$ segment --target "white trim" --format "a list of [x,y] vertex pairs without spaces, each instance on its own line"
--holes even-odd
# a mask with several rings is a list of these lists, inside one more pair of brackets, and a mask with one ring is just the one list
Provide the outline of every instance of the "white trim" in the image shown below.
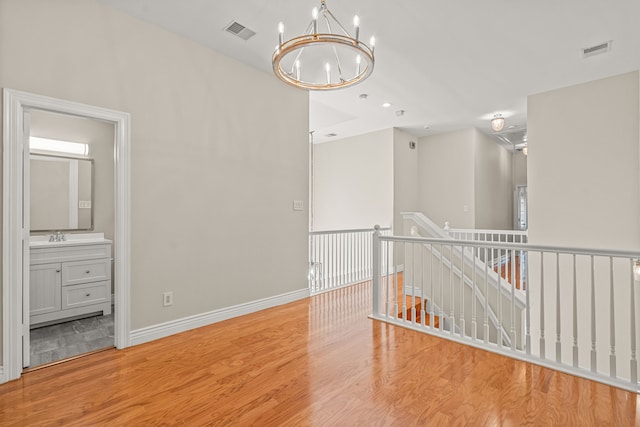
[[22,163],[23,119],[25,110],[36,109],[107,121],[114,124],[115,192],[115,290],[117,310],[115,316],[115,343],[117,348],[129,347],[130,314],[130,114],[5,88],[3,94],[3,241],[2,310],[3,314],[2,333],[2,347],[3,375],[0,380],[4,382],[19,378],[22,372],[22,321],[21,317],[22,297],[21,293],[23,257],[21,248],[22,240]]
[[5,377],[4,372],[4,367],[2,366],[0,366],[0,384],[4,383],[8,381]]
[[229,319],[249,314],[266,309],[296,301],[310,297],[309,289],[305,288],[287,293],[245,303],[183,318],[131,331],[130,338],[131,345],[136,345],[141,344],[169,336]]

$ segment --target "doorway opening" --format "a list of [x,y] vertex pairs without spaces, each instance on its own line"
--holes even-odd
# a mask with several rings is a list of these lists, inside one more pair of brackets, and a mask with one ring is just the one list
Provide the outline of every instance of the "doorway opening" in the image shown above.
[[[32,369],[115,346],[114,332],[113,269],[112,246],[114,239],[114,124],[105,121],[27,108],[24,119],[29,146],[25,163],[23,190],[25,217],[28,209],[30,242],[29,281],[29,353],[23,355],[23,366]],[[69,277],[69,273],[79,268],[84,267],[80,277]],[[103,248],[103,252],[97,250],[96,244]]]
[[[71,118],[88,119],[111,126],[113,133],[111,152],[113,168],[112,222],[114,265],[112,274],[110,253],[103,252],[102,263],[95,262],[95,256],[89,260],[90,266],[74,260],[67,263],[68,271],[63,280],[67,285],[79,280],[86,285],[86,289],[66,288],[53,297],[66,295],[66,315],[84,316],[83,308],[74,306],[78,300],[95,298],[95,291],[100,291],[103,299],[107,299],[103,294],[113,288],[113,300],[117,308],[113,320],[114,344],[118,349],[130,346],[130,118],[129,114],[97,107],[4,88],[3,142],[4,146],[3,169],[3,260],[2,295],[3,314],[2,331],[2,366],[0,370],[0,383],[19,378],[25,366],[30,364],[30,335],[31,313],[30,300],[31,234],[29,180],[30,112],[48,112]],[[78,224],[93,201],[77,199],[79,211],[69,215]],[[64,240],[65,231],[58,230],[51,238]],[[36,319],[44,322],[57,320],[44,316]],[[87,275],[83,278],[74,276],[76,272]],[[110,293],[108,297],[110,305],[112,297]],[[67,231],[69,236],[77,234]]]

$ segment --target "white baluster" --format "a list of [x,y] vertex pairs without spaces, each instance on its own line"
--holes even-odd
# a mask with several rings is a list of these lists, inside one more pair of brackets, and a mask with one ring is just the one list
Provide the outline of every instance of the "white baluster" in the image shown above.
[[572,301],[573,309],[573,341],[572,345],[573,355],[573,366],[577,369],[579,358],[578,360],[579,351],[577,343],[578,335],[578,329],[577,288],[576,260],[576,256],[577,255],[573,254],[573,285],[572,283],[573,289]]
[[501,291],[502,287],[501,279],[502,275],[502,268],[501,249],[496,249],[498,262],[497,266],[498,270],[497,278],[498,278],[496,290],[497,307],[497,311],[498,321],[496,338],[497,342],[499,348],[502,348],[503,340],[503,328],[502,305],[502,295]]
[[[515,351],[516,340],[516,336],[515,305],[515,291],[517,283],[516,270],[516,251],[512,249],[511,254],[511,272],[510,276],[511,288],[511,351]],[[522,288],[522,283],[520,283],[520,284]]]
[[[528,262],[523,266],[526,266],[526,270],[525,274],[526,278],[525,297],[526,297],[525,316],[525,350],[527,355],[531,356],[531,315],[530,292],[528,268],[529,264]],[[528,250],[526,253],[527,260],[530,261],[529,255],[530,253]]]
[[561,305],[560,296],[560,255],[557,251],[556,256],[556,362],[561,363],[561,316],[560,303]]
[[394,307],[394,312],[393,314],[394,318],[397,318],[399,312],[398,293],[398,283],[397,258],[396,254],[398,250],[399,244],[395,244],[393,250],[393,285],[394,293],[393,291]]
[[424,265],[425,249],[425,245],[420,245],[420,251],[421,273],[421,287],[420,296],[421,308],[420,312],[421,322],[421,326],[425,328],[426,322],[426,307],[425,288],[424,284],[425,278]]
[[453,273],[454,263],[453,246],[449,244],[449,268],[450,272],[449,279],[449,284],[450,302],[449,300],[450,308],[450,322],[451,320],[450,329],[450,334],[454,336],[456,322],[455,319],[455,298],[454,294]]
[[545,318],[544,314],[545,310],[544,289],[544,252],[541,252],[541,256],[540,261],[541,269],[540,276],[541,274],[540,285],[540,358],[545,359]]
[[433,244],[429,244],[430,250],[429,258],[430,262],[430,280],[429,284],[430,288],[429,298],[430,300],[429,304],[430,306],[430,325],[431,329],[434,329],[434,302],[433,304],[434,298],[434,273],[433,268],[434,260],[433,262],[434,254],[434,249]]
[[475,247],[472,247],[472,291],[471,295],[472,301],[471,303],[472,307],[472,336],[473,340],[477,340],[477,310],[476,306],[477,302],[477,294],[476,296],[477,282],[476,259],[479,254],[479,248]]
[[373,298],[373,311],[374,315],[380,315],[380,294],[381,296],[380,279],[381,274],[380,267],[380,226],[375,224],[374,228],[375,230],[372,237],[372,262],[374,266],[372,276]]
[[633,385],[638,383],[638,374],[637,376],[638,367],[636,357],[636,322],[635,309],[636,311],[635,302],[635,286],[633,270],[634,266],[634,262],[632,258],[630,261],[631,266],[630,295],[630,345],[631,349],[630,368],[630,379]]
[[386,313],[387,317],[388,317],[390,313],[391,295],[391,284],[389,281],[389,277],[391,277],[391,274],[389,270],[389,266],[392,264],[389,261],[389,248],[390,242],[385,242],[386,244],[385,249],[387,252],[385,255],[387,261],[387,265],[385,270],[386,272],[384,279],[387,286],[387,299],[386,297],[387,308]]
[[595,294],[595,290],[594,257],[592,254],[590,257],[591,273],[591,287],[590,291],[591,309],[591,320],[590,324],[591,328],[591,349],[590,353],[591,357],[591,372],[597,372],[597,363],[596,340],[596,315]]
[[411,297],[411,323],[415,325],[415,318],[416,314],[415,305],[415,258],[414,253],[415,255],[415,250],[414,243],[410,243],[411,253],[411,281],[409,282],[405,281],[405,285],[404,287],[406,290],[407,283],[411,283],[412,288]]
[[465,322],[464,297],[465,269],[464,271],[465,263],[465,247],[461,245],[460,247],[461,259],[461,267],[460,292],[460,308],[459,312],[460,324],[460,337],[466,337]]
[[614,288],[613,283],[614,279],[613,272],[613,258],[609,256],[610,275],[609,282],[610,288],[610,355],[610,375],[613,379],[617,377],[616,369],[615,338],[615,313],[614,292]]
[[[443,290],[444,286],[443,282],[444,278],[444,259],[443,257],[444,253],[444,249],[443,245],[439,245],[440,261],[440,280],[439,303],[439,308],[440,306],[439,314],[444,314],[444,301]],[[440,332],[442,332],[444,327],[444,319],[440,318],[439,327]]]
[[484,251],[485,262],[484,263],[485,267],[484,282],[484,320],[483,324],[484,340],[487,344],[489,337],[488,311],[488,303],[489,299],[488,292],[488,260],[487,249],[485,246]]

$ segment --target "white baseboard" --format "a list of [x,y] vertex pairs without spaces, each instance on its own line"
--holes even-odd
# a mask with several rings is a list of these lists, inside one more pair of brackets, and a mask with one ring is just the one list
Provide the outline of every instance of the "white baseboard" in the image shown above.
[[306,288],[291,292],[216,310],[171,321],[131,331],[130,336],[130,342],[132,346],[148,342],[186,331],[215,323],[232,318],[244,315],[303,299],[310,296],[310,290]]
[[4,366],[0,366],[0,384],[3,384],[8,381],[7,380],[4,373]]

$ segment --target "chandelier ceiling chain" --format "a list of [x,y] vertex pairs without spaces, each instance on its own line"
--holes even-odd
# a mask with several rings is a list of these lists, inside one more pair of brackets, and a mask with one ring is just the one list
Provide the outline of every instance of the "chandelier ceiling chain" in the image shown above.
[[[312,90],[332,90],[347,87],[358,83],[370,76],[373,71],[375,61],[374,56],[375,37],[371,37],[369,46],[360,40],[360,18],[356,15],[353,20],[355,37],[351,35],[328,8],[325,0],[321,0],[320,8],[314,7],[312,11],[312,19],[303,34],[285,41],[284,36],[284,24],[279,22],[278,29],[279,33],[278,42],[272,57],[272,65],[275,75],[286,83],[301,88]],[[342,34],[333,32],[332,21]]]

